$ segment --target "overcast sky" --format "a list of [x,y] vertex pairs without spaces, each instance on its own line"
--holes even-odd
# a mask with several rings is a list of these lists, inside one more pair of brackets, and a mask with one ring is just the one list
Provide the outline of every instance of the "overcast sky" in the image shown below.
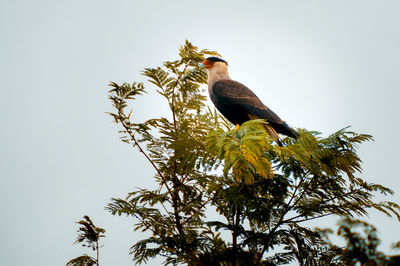
[[[73,244],[78,226],[74,223],[87,214],[99,226],[107,230],[101,254],[102,265],[133,265],[127,249],[144,235],[132,231],[133,221],[123,217],[114,217],[103,209],[112,197],[124,197],[137,186],[147,188],[154,186],[152,169],[137,151],[119,141],[118,128],[105,113],[112,110],[107,95],[109,81],[121,82],[144,81],[139,71],[146,67],[154,67],[166,60],[176,59],[179,46],[187,39],[201,48],[218,50],[230,64],[230,77],[247,85],[272,109],[292,126],[321,131],[325,136],[351,124],[352,130],[373,135],[376,141],[362,145],[360,149],[364,171],[362,175],[367,181],[386,185],[398,193],[389,200],[400,202],[400,181],[398,169],[399,96],[400,74],[400,1],[337,0],[333,1],[245,1],[111,1],[1,0],[0,5],[0,81],[1,85],[0,108],[0,192],[1,208],[0,231],[0,265],[33,266],[64,265],[70,259],[90,251]],[[376,225],[383,240],[382,249],[388,252],[390,243],[400,240],[399,222],[371,211],[371,222]],[[135,118],[139,121],[162,113],[165,107],[154,93],[154,88],[147,86],[150,93],[135,105]],[[147,265],[159,265],[159,261],[152,261]]]

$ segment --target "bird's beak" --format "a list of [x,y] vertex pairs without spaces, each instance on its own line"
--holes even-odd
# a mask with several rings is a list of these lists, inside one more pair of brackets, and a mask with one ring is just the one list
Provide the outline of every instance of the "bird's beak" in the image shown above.
[[201,68],[205,68],[207,69],[212,67],[213,66],[213,62],[212,62],[209,60],[205,60],[205,62],[204,60],[200,66]]

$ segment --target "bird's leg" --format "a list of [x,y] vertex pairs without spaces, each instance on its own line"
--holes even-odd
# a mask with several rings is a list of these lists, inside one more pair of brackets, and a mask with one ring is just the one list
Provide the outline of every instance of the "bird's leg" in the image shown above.
[[240,126],[239,124],[236,124],[234,131],[238,131]]

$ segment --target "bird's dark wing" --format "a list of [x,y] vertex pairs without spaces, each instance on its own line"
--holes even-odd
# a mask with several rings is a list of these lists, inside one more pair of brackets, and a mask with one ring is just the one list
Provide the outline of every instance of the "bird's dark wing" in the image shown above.
[[265,119],[269,122],[278,123],[278,124],[283,122],[274,112],[264,105],[256,95],[248,88],[244,85],[238,82],[231,80],[221,80],[216,82],[213,86],[213,94],[220,99],[219,100],[224,102],[232,106],[237,106],[246,111],[250,114],[258,117],[262,119]]
[[218,81],[213,85],[212,90],[213,97],[217,98],[219,103],[223,103],[225,106],[229,106],[233,109],[238,109],[246,112],[246,116],[250,119],[259,118],[264,119],[278,132],[294,138],[298,136],[297,132],[292,129],[279,117],[273,111],[263,104],[259,98],[248,88],[244,85],[238,82],[231,80],[224,79]]

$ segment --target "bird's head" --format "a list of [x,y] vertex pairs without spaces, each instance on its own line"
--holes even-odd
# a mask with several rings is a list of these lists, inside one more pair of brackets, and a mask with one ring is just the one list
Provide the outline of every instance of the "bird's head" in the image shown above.
[[201,65],[201,67],[208,69],[215,68],[213,67],[223,66],[225,69],[228,65],[228,63],[224,60],[220,58],[216,57],[209,57],[205,59]]

